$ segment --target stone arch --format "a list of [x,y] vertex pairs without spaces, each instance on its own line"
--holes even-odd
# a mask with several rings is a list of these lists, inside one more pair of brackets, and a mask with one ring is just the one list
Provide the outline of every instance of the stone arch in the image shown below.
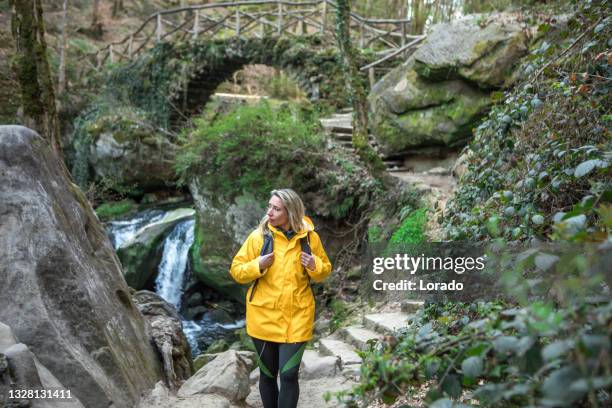
[[[318,35],[290,37],[286,36],[255,38],[204,39],[192,41],[161,43],[129,63],[118,66],[110,72],[109,85],[120,101],[125,102],[145,111],[158,125],[177,128],[204,106],[218,86],[236,71],[249,64],[263,64],[282,70],[295,79],[311,100],[321,101],[335,108],[347,107],[351,101],[344,83],[340,53],[332,39]],[[359,53],[357,62],[361,66],[372,62],[377,56],[373,53],[369,54]],[[367,82],[364,76],[364,84],[367,89]]]
[[320,72],[323,64],[328,69],[334,68],[339,69],[337,49],[323,42],[319,35],[295,38],[282,37],[248,38],[244,39],[235,37],[227,40],[206,40],[188,44],[189,50],[183,49],[188,45],[176,45],[176,53],[191,55],[192,59],[184,75],[184,80],[173,96],[173,102],[175,106],[171,121],[175,124],[182,117],[190,117],[203,107],[220,84],[231,77],[233,73],[250,64],[264,64],[284,71],[297,82],[311,100],[327,99],[333,104],[346,105],[342,74],[325,76]]

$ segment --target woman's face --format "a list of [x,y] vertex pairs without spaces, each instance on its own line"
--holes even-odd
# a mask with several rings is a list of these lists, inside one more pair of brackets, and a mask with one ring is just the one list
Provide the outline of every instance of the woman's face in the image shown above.
[[269,201],[268,205],[267,214],[269,222],[271,226],[284,228],[282,229],[287,230],[289,226],[288,214],[280,198],[276,196],[272,196]]

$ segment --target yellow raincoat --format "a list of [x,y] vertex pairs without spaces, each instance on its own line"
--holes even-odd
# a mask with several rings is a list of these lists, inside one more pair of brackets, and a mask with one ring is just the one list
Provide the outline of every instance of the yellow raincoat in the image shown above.
[[[259,258],[264,239],[258,230],[253,231],[246,240],[232,262],[230,273],[235,281],[242,284],[251,283],[260,277],[251,300],[252,284],[246,295],[246,328],[249,335],[256,338],[281,343],[305,342],[312,338],[315,310],[315,302],[308,278],[308,274],[313,281],[318,282],[323,280],[331,273],[332,267],[310,218],[304,217],[308,228],[298,232],[288,241],[282,231],[268,224],[274,239],[274,261],[262,276],[259,269]],[[300,262],[301,251],[300,238],[305,237],[307,233],[315,263],[315,270],[308,270]]]

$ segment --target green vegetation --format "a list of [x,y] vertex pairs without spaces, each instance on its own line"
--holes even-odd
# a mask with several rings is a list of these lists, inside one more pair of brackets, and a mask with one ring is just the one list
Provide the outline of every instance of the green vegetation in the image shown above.
[[390,241],[391,244],[417,244],[422,242],[426,239],[425,232],[425,226],[427,219],[427,208],[419,208],[406,216],[401,225],[393,234]]
[[136,203],[130,199],[126,199],[116,202],[108,203],[104,203],[97,207],[95,211],[102,222],[107,220],[116,218],[126,214],[133,210],[137,207]]
[[553,407],[599,407],[609,405],[612,384],[611,343],[612,303],[601,287],[607,287],[600,275],[589,275],[595,266],[587,244],[610,242],[612,223],[612,191],[610,187],[610,69],[608,60],[612,19],[606,16],[607,1],[590,1],[577,4],[577,13],[570,18],[566,29],[554,30],[547,23],[540,26],[542,37],[521,69],[523,78],[515,89],[503,95],[494,95],[499,101],[490,114],[475,130],[473,142],[465,149],[467,170],[460,180],[455,198],[447,204],[447,215],[443,225],[450,239],[456,241],[493,242],[501,248],[541,241],[558,244],[569,244],[573,251],[545,252],[529,244],[530,254],[505,265],[506,273],[501,281],[508,289],[505,301],[470,303],[431,303],[417,314],[414,322],[387,341],[374,343],[363,353],[361,383],[350,392],[336,394],[350,406],[366,406],[375,398],[391,403],[401,396],[419,394],[426,388],[425,404],[434,407],[464,407],[475,400],[479,406],[504,407],[532,406]]
[[[381,398],[389,404],[403,393],[410,394],[426,382],[432,384],[424,400],[431,407],[472,406],[459,404],[453,405],[450,398],[457,399],[466,391],[473,391],[472,398],[485,406],[585,406],[580,401],[595,407],[602,395],[594,390],[612,386],[611,367],[609,356],[610,346],[608,322],[612,319],[612,309],[609,304],[594,303],[557,308],[547,303],[536,302],[528,307],[506,310],[502,303],[489,302],[469,304],[457,303],[433,304],[418,313],[412,325],[397,337],[397,342],[373,344],[367,351],[360,353],[364,360],[362,367],[362,382],[353,392],[353,398],[357,395]],[[348,406],[356,406],[355,399],[349,398]]]
[[[480,240],[500,236],[510,240],[526,240],[534,236],[543,239],[571,239],[578,238],[599,241],[606,238],[609,231],[603,214],[610,205],[610,157],[606,155],[612,147],[606,115],[610,112],[609,93],[609,63],[599,55],[606,50],[610,24],[605,20],[560,64],[560,73],[539,82],[526,81],[514,91],[506,95],[504,103],[495,106],[487,119],[476,129],[473,142],[469,145],[467,171],[454,198],[448,205],[450,215],[444,222],[451,240]],[[525,77],[533,76],[553,56],[569,45],[569,40],[559,44],[543,40],[533,52],[523,70]],[[576,19],[569,22],[577,35],[583,26]],[[539,29],[545,31],[550,29],[546,24]],[[590,19],[582,24],[594,24]]]
[[318,133],[313,121],[307,117],[308,113],[297,109],[291,105],[284,105],[279,109],[273,109],[268,101],[263,101],[256,105],[236,107],[231,113],[212,123],[196,119],[194,131],[190,132],[183,137],[183,145],[177,157],[176,169],[183,183],[195,177],[200,177],[208,190],[217,192],[227,197],[233,197],[244,191],[253,192],[259,199],[265,196],[276,186],[288,184],[301,185],[306,191],[312,184],[312,169],[320,167],[322,163],[320,153],[324,144],[322,135]]
[[330,308],[332,312],[331,320],[330,324],[330,328],[332,332],[340,328],[349,316],[350,314],[350,310],[345,301],[337,299],[333,299],[330,304]]
[[[179,183],[186,184],[191,180],[198,179],[203,188],[230,202],[236,197],[244,193],[253,194],[257,200],[266,200],[270,190],[282,186],[289,186],[303,193],[316,192],[327,199],[315,209],[318,215],[340,219],[350,216],[367,207],[369,203],[368,197],[380,188],[379,184],[368,176],[364,168],[347,154],[339,152],[328,153],[325,138],[319,128],[317,113],[308,105],[289,102],[278,103],[264,100],[254,105],[236,106],[226,114],[216,117],[210,122],[205,119],[194,119],[194,129],[181,136],[175,169],[179,177]],[[351,167],[351,174],[347,174],[343,169]]]

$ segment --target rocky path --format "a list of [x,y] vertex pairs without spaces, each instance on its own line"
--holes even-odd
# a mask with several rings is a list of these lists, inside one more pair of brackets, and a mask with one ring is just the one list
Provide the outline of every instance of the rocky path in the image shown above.
[[[356,351],[366,349],[368,340],[381,339],[410,323],[412,316],[422,306],[422,302],[413,301],[403,303],[400,309],[366,313],[360,316],[359,322],[348,326],[320,339],[314,343],[314,349],[305,350],[300,369],[300,398],[297,408],[342,407],[334,397],[325,402],[325,394],[350,389],[359,382],[361,359]],[[171,393],[159,382],[156,387],[141,403],[139,408],[263,408],[258,388],[259,369],[254,368],[254,353],[229,350],[220,354],[202,368],[175,393]],[[239,397],[248,393],[245,399]]]

